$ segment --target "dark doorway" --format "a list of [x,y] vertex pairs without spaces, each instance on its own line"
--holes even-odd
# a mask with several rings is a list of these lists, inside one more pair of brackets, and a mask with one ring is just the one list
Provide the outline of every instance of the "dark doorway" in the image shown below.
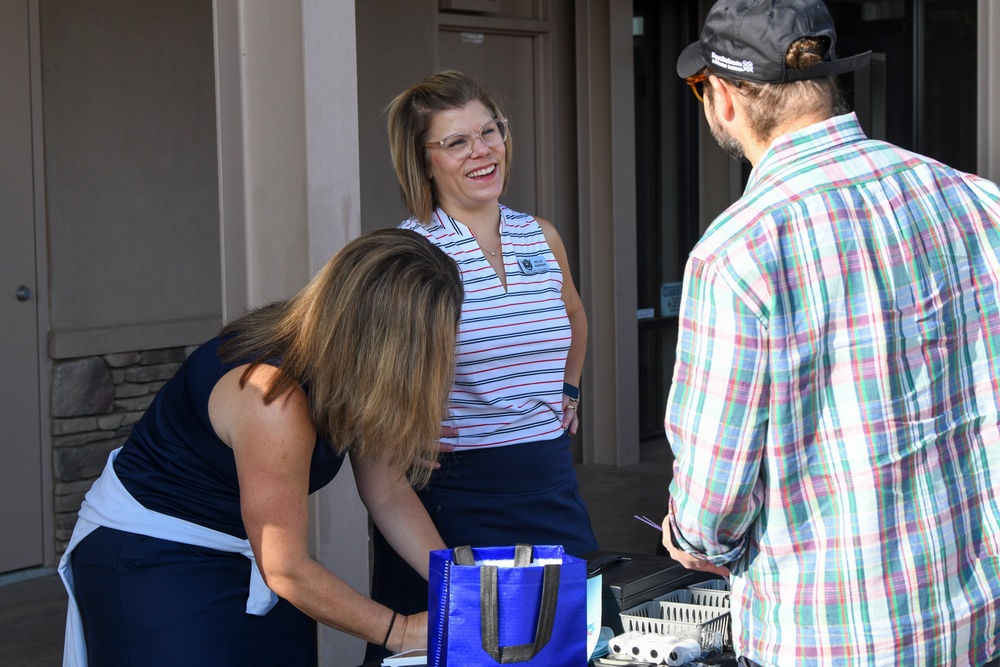
[[966,171],[976,171],[977,67],[977,1],[971,0],[826,0],[838,30],[838,54],[848,55],[868,50],[874,51],[870,68],[843,77],[852,108],[856,110],[862,125],[870,137],[885,140]]
[[698,241],[698,125],[701,109],[676,74],[675,66],[677,54],[698,35],[697,1],[689,0],[666,3],[658,0],[634,0],[635,125],[636,129],[637,270],[639,334],[639,393],[640,433],[643,439],[663,438],[663,415],[673,367],[677,335],[676,301],[672,295],[678,290],[689,250]]

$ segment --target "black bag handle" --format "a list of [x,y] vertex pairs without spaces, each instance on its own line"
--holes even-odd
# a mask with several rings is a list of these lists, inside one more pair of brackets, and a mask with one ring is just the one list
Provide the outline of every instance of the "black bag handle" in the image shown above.
[[[498,570],[497,566],[482,566],[480,570],[481,581],[480,602],[481,624],[481,646],[497,663],[506,664],[529,661],[538,654],[550,640],[555,616],[561,570],[559,564],[548,564],[543,566],[543,583],[534,643],[499,647]],[[525,567],[532,562],[532,545],[518,543],[515,547],[514,567]],[[459,565],[474,565],[471,546],[454,548],[454,562]]]

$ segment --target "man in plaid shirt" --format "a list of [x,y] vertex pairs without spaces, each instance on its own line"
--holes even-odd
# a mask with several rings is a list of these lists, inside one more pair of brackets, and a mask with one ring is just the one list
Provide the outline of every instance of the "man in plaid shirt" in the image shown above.
[[719,0],[709,13],[701,37],[679,56],[678,73],[704,101],[706,118],[720,146],[755,165],[744,195],[710,225],[686,264],[676,367],[664,424],[676,459],[663,541],[673,557],[689,567],[730,576],[734,642],[744,664],[789,667],[797,665],[981,666],[1000,662],[1000,311],[1000,191],[993,183],[865,136],[854,114],[845,114],[835,76],[867,64],[870,54],[838,59],[832,18],[819,0]]

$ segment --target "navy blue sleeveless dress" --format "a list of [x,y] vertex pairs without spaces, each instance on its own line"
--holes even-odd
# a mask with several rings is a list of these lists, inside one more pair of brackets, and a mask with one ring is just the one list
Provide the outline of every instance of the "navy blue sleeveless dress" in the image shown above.
[[[72,565],[91,667],[106,665],[241,665],[313,665],[316,661],[313,621],[282,598],[266,616],[248,615],[245,610],[250,578],[250,561],[243,556],[101,527],[84,539],[72,554]],[[137,422],[115,462],[115,472],[129,493],[146,508],[245,539],[247,534],[241,518],[238,481],[233,451],[215,435],[208,416],[208,399],[218,380],[243,361],[225,365],[218,357],[218,337],[199,347],[158,393],[141,419]],[[318,439],[312,458],[309,493],[330,483],[344,461],[326,441]]]

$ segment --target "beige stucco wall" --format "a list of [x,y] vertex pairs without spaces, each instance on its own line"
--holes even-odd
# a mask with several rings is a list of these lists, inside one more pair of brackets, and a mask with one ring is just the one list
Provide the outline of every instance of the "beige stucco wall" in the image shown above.
[[436,60],[437,0],[364,0],[356,4],[358,83],[357,87],[360,158],[360,182],[363,211],[361,223],[363,230],[368,231],[396,225],[408,216],[400,197],[398,183],[390,161],[384,109],[393,97],[433,72]]
[[220,320],[220,288],[211,4],[200,0],[136,3],[121,0],[94,0],[84,3],[43,0],[40,4],[43,127],[49,275],[50,353],[61,358],[196,342],[216,328]]

